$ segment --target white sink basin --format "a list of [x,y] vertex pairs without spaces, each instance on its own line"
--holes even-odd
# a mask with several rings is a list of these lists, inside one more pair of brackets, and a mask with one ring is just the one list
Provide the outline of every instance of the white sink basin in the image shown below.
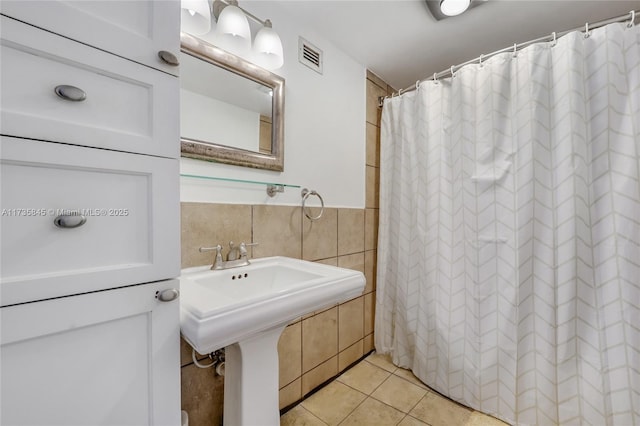
[[184,269],[180,278],[181,296],[181,330],[183,337],[200,353],[205,354],[226,347],[226,356],[224,425],[279,425],[278,394],[278,365],[277,342],[284,328],[289,322],[306,314],[359,296],[364,289],[365,279],[362,272],[285,257],[271,257],[252,260],[250,265],[231,269],[211,271],[209,266]]
[[180,278],[181,294],[181,331],[186,340],[200,353],[206,354],[247,338],[258,332],[283,324],[310,312],[359,296],[364,289],[365,281],[363,274],[357,271],[285,257],[272,257],[252,260],[250,265],[232,269],[212,271],[207,266],[184,269]]

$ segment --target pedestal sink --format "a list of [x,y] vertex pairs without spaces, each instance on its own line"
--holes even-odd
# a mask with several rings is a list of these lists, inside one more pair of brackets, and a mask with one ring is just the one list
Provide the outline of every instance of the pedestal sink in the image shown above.
[[250,265],[231,269],[213,271],[206,267],[184,269],[180,278],[181,294],[181,331],[184,338],[200,353],[209,353],[226,346],[224,425],[279,425],[278,382],[278,361],[277,346],[280,335],[289,322],[306,314],[359,296],[365,287],[365,278],[361,272],[285,257],[270,257],[252,260]]

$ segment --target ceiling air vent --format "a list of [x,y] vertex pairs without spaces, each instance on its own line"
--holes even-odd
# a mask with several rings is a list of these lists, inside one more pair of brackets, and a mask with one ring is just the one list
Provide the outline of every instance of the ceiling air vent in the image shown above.
[[322,75],[323,71],[323,52],[318,48],[303,38],[299,36],[299,47],[298,51],[299,55],[299,62],[305,65],[315,71]]

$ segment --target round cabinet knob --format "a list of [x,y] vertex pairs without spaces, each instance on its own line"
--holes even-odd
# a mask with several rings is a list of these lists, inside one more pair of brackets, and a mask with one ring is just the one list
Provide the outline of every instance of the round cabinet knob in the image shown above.
[[179,61],[176,55],[168,51],[158,51],[158,56],[162,61],[171,66],[177,66],[179,65]]
[[179,291],[176,289],[167,289],[160,291],[156,292],[156,298],[160,301],[165,302],[169,302],[174,300],[178,298],[179,296]]

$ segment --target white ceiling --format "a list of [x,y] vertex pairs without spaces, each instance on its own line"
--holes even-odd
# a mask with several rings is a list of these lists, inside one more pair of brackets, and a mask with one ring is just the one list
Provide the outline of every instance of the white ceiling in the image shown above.
[[[625,14],[633,9],[640,10],[640,0],[615,1],[611,0],[590,1],[574,0],[539,1],[519,0],[490,0],[456,17],[436,21],[429,12],[424,0],[273,0],[274,6],[281,8],[305,26],[311,26],[321,35],[396,88],[404,88],[432,74],[487,53],[549,34],[583,26],[587,22],[593,22]],[[636,23],[640,25],[640,17],[636,17]]]

